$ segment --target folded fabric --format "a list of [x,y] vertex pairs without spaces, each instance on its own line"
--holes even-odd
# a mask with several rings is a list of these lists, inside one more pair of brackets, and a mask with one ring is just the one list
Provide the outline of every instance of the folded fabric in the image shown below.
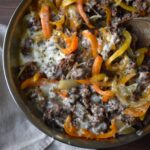
[[0,146],[0,150],[45,150],[43,149],[50,150],[87,150],[67,145],[54,140],[46,135],[40,131],[28,121],[25,115],[15,103],[9,93],[4,77],[2,66],[2,50],[3,38],[6,30],[6,26],[0,25],[0,98]]

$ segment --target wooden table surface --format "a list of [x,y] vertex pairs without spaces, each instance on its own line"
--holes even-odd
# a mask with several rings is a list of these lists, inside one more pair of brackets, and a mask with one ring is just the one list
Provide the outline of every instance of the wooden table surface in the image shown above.
[[[9,21],[9,20],[13,13],[15,9],[21,0],[0,0],[0,24],[4,24],[7,25]],[[113,150],[128,150],[126,149],[131,150],[150,150],[150,134],[146,136],[140,140],[137,141],[127,145],[116,148],[110,149]]]

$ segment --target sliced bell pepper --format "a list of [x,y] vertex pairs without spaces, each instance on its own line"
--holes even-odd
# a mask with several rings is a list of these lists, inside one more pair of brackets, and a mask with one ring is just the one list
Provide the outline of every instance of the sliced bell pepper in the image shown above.
[[124,53],[129,47],[131,43],[132,39],[132,38],[129,32],[125,30],[124,29],[123,34],[125,38],[125,40],[121,47],[111,56],[110,56],[106,62],[106,67],[109,68],[112,62],[113,61]]
[[123,76],[119,82],[121,84],[125,84],[136,75],[136,73],[132,73],[130,74],[129,74],[125,76]]
[[105,74],[98,74],[96,75],[95,75],[92,77],[88,79],[76,80],[74,80],[78,83],[83,84],[99,84],[99,82],[103,80],[106,76]]
[[59,8],[61,5],[62,4],[62,0],[55,0],[56,7]]
[[83,6],[84,0],[77,0],[77,8],[80,15],[83,19],[88,27],[90,28],[94,28],[93,24],[92,26],[84,10]]
[[110,8],[106,6],[102,6],[102,7],[104,10],[106,14],[106,22],[107,26],[110,26],[111,20],[111,9]]
[[54,3],[55,2],[53,2],[49,0],[41,0],[41,6],[44,5],[49,6],[50,9],[54,11],[53,12],[57,15],[58,14],[58,10]]
[[140,117],[144,116],[147,111],[148,110],[150,106],[150,102],[148,102],[140,106],[136,107],[130,107],[124,110],[124,114],[134,117]]
[[98,42],[96,36],[89,31],[88,30],[84,30],[82,33],[83,36],[87,38],[90,42],[91,46],[91,51],[94,58],[98,55]]
[[[99,135],[94,134],[90,131],[86,129],[78,129],[72,125],[71,118],[70,114],[66,119],[64,125],[64,129],[67,134],[73,137],[77,137],[90,139],[94,139],[98,140],[103,139],[111,138],[115,136],[117,132],[117,128],[115,122],[114,118],[113,120],[112,118],[110,129],[111,130],[107,132],[102,134],[97,134]],[[77,132],[80,131],[80,134]]]
[[96,139],[106,139],[110,138],[115,137],[115,136],[117,132],[117,127],[115,123],[115,121],[116,120],[112,119],[110,128],[111,130],[106,133],[101,134],[96,136]]
[[40,79],[41,75],[40,73],[36,73],[34,76],[24,81],[21,85],[21,90],[23,90],[28,87],[35,86],[35,85],[39,79]]
[[90,80],[88,79],[83,79],[81,80],[76,80],[77,83],[84,84],[90,84]]
[[69,115],[66,119],[64,125],[64,129],[67,134],[73,137],[79,137],[78,132],[77,134],[77,129],[73,126],[71,120],[71,116]]
[[94,61],[92,69],[92,75],[95,75],[100,73],[102,64],[103,62],[103,58],[100,56],[98,54]]
[[92,86],[95,91],[99,94],[103,96],[102,101],[104,102],[108,102],[108,100],[114,97],[114,93],[110,90],[104,91],[99,88],[100,87],[95,84]]
[[130,12],[137,12],[137,9],[134,7],[126,5],[123,1],[122,3],[122,0],[114,0],[117,5],[126,10]]
[[49,25],[50,13],[49,7],[50,6],[42,5],[40,12],[40,16],[42,28],[43,34],[46,39],[50,38],[50,37],[52,33],[52,28],[50,24]]
[[55,28],[59,30],[63,28],[63,24],[65,23],[65,17],[63,15],[60,19],[60,20],[53,22],[50,21],[51,26],[52,25],[55,25],[57,27]]
[[30,78],[25,80],[21,85],[21,89],[23,90],[29,87],[40,86],[41,85],[45,85],[51,83],[56,83],[59,81],[55,80],[51,80],[44,78],[42,78],[40,73],[36,73],[33,77]]
[[98,74],[94,75],[94,76],[90,78],[90,82],[93,84],[97,83],[103,80],[104,80],[104,79],[106,76],[106,74]]
[[68,92],[66,90],[54,89],[54,92],[58,94],[59,96],[63,98],[67,98],[68,96]]
[[62,3],[62,5],[61,6],[65,8],[65,7],[69,7],[68,6],[73,4],[77,2],[77,0],[63,0]]
[[60,48],[60,51],[65,54],[68,55],[74,52],[78,49],[78,38],[74,33],[71,37],[65,38],[66,43],[67,47],[65,48]]
[[138,66],[142,65],[145,55],[148,51],[148,48],[141,48],[137,50],[137,51],[139,55],[137,57],[137,61],[136,61]]

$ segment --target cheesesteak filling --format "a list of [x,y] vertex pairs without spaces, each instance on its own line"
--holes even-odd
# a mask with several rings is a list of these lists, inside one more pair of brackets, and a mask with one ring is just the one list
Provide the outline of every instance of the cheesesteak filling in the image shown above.
[[149,123],[150,89],[150,54],[149,47],[143,47],[139,48],[136,46],[138,41],[136,36],[120,25],[133,18],[138,17],[150,16],[150,3],[146,0],[56,0],[38,0],[37,4],[33,3],[24,18],[26,28],[21,41],[20,52],[20,64],[18,77],[21,85],[20,88],[25,92],[30,105],[36,106],[36,109],[43,114],[43,119],[48,126],[60,129],[64,132],[73,137],[86,138],[93,140],[105,139],[127,134],[141,130]]

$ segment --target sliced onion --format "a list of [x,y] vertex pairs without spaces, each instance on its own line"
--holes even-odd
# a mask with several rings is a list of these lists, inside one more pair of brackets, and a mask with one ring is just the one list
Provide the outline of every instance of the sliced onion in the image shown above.
[[58,87],[59,89],[63,90],[67,90],[72,88],[78,86],[78,83],[76,81],[72,80],[61,80],[60,82],[59,80]]

